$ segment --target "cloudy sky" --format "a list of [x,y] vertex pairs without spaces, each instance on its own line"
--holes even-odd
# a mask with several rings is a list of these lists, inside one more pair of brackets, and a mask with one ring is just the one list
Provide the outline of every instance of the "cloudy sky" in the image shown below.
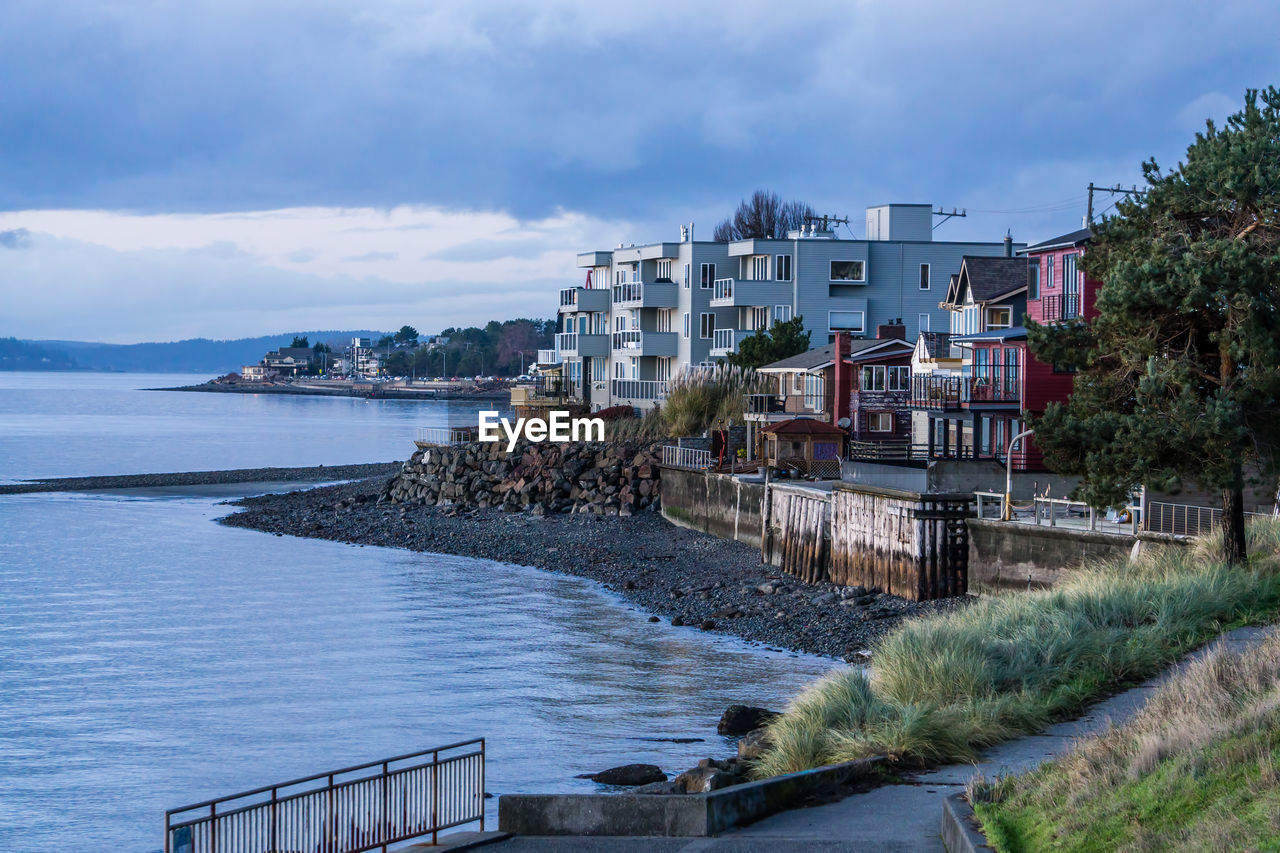
[[1134,183],[1147,156],[1172,166],[1206,118],[1229,115],[1248,88],[1280,83],[1280,5],[1264,0],[1039,3],[891,0],[682,2],[347,0],[8,0],[0,5],[0,324],[0,336],[127,341],[254,335],[306,328],[436,328],[520,315],[550,316],[557,288],[578,280],[574,252],[677,237],[681,222],[695,221],[699,237],[755,187],[772,189],[860,223],[864,206],[891,201],[926,202],[970,212],[938,228],[937,239],[1041,239],[1079,226],[1088,181]]

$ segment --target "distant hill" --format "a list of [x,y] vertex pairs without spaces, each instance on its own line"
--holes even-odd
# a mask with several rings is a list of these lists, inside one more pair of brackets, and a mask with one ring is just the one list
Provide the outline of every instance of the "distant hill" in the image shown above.
[[378,338],[387,333],[373,330],[321,330],[282,333],[275,335],[229,340],[192,339],[172,342],[155,342],[123,345],[76,341],[0,339],[0,370],[89,370],[131,372],[181,372],[222,374],[240,370],[243,365],[257,363],[265,352],[291,343],[295,335],[308,337],[310,343],[322,342],[345,346],[353,336]]

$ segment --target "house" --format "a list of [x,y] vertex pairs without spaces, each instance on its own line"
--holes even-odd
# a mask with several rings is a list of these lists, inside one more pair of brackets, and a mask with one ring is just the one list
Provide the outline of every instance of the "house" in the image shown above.
[[269,352],[263,357],[262,364],[282,376],[294,376],[307,373],[310,369],[314,353],[309,347],[282,347],[277,350]]
[[865,340],[878,325],[900,318],[909,338],[943,325],[949,314],[938,305],[942,284],[958,271],[964,256],[1010,256],[1016,247],[1009,237],[1002,242],[946,242],[933,240],[931,205],[889,204],[867,208],[865,239],[843,239],[816,224],[789,233],[785,239],[749,239],[725,243],[693,240],[693,226],[683,227],[679,241],[624,246],[577,255],[584,282],[560,291],[556,345],[564,364],[565,377],[581,385],[581,399],[594,409],[623,404],[649,409],[662,400],[668,381],[682,371],[722,359],[735,351],[747,335],[800,315],[815,344],[833,343],[840,332]]
[[802,474],[838,479],[841,475],[847,433],[842,429],[819,420],[803,417],[785,420],[767,425],[760,430],[758,454],[766,466],[783,470],[792,470]]
[[[930,458],[1003,458],[1009,440],[1022,429],[1021,404],[1026,356],[1024,318],[1030,274],[1028,261],[1022,257],[965,257],[941,307],[952,313],[947,344],[964,352],[960,375],[947,368],[916,377],[912,389],[911,407],[926,414],[916,420],[925,433],[914,438],[925,445]],[[947,358],[954,364],[954,351]]]
[[247,365],[243,366],[240,372],[243,379],[250,382],[265,382],[275,378],[279,374],[273,369],[268,367],[264,364],[259,364],[255,365]]
[[905,327],[898,323],[879,326],[875,339],[854,339],[844,332],[837,335],[835,342],[761,367],[756,371],[774,386],[769,391],[748,395],[745,417],[748,427],[748,446],[757,446],[756,435],[767,425],[797,418],[817,419],[841,429],[851,439],[862,444],[907,441],[910,436],[910,360],[912,348],[902,337]]

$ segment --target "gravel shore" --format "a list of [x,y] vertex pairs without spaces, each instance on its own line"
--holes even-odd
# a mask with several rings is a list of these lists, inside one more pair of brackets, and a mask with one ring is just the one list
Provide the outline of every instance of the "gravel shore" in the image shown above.
[[312,482],[390,477],[400,470],[402,462],[388,462],[353,465],[321,466],[294,468],[261,468],[171,473],[41,479],[12,484],[0,484],[0,494],[14,494],[38,492],[83,491],[264,482]]
[[873,639],[906,618],[961,606],[961,599],[916,604],[894,596],[824,583],[806,584],[760,563],[758,549],[676,526],[650,511],[627,517],[583,515],[535,515],[491,509],[456,512],[443,508],[376,503],[386,479],[373,478],[363,481],[235,501],[243,510],[227,517],[221,523],[268,532],[497,560],[590,578],[672,623],[730,634],[770,646],[858,662]]

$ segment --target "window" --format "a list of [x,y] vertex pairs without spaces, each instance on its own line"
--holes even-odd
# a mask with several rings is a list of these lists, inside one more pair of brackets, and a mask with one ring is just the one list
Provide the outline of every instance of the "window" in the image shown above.
[[683,285],[685,289],[689,289],[691,284],[691,264],[685,264],[683,270]]
[[624,362],[620,359],[614,361],[614,379],[626,379]]
[[1008,307],[993,307],[986,310],[986,327],[989,330],[1002,329],[1007,329],[1011,327],[1011,309]]
[[713,289],[716,274],[716,265],[713,263],[701,263],[700,282],[701,289]]
[[671,365],[673,359],[669,358],[661,358],[656,360],[656,379],[660,381],[669,380],[672,372]]
[[775,305],[773,311],[773,322],[785,322],[792,319],[792,306],[788,305]]
[[596,382],[602,382],[607,380],[607,367],[608,363],[606,359],[602,358],[595,358],[591,360],[592,364],[592,380]]
[[683,312],[683,336],[686,340],[690,337],[691,325],[691,316],[689,312]]
[[780,254],[775,256],[775,279],[778,281],[792,281],[792,256],[789,254]]
[[887,390],[893,392],[904,392],[910,390],[911,367],[907,366],[891,366],[888,368],[887,385]]
[[1039,260],[1037,258],[1029,264],[1028,298],[1032,300],[1036,300],[1040,298],[1040,267]]
[[827,328],[834,332],[857,332],[861,334],[863,330],[862,311],[827,311]]
[[656,331],[664,333],[668,333],[672,331],[672,324],[674,311],[669,311],[661,310],[656,312]]
[[1044,284],[1044,289],[1053,289],[1055,285],[1054,284],[1054,256],[1050,255],[1046,257],[1046,274]]
[[668,283],[672,281],[671,277],[672,271],[672,259],[658,259],[656,266],[656,281]]
[[804,407],[811,412],[820,412],[824,409],[825,388],[822,374],[804,374]]
[[867,428],[869,432],[892,432],[894,429],[894,414],[887,412],[867,414]]
[[930,332],[930,314],[926,313],[918,314],[918,331],[923,333],[924,332]]
[[865,366],[863,370],[861,388],[862,391],[884,391],[886,382],[886,368],[883,366]]
[[751,280],[758,281],[764,281],[769,279],[769,259],[767,255],[756,255],[751,257]]
[[615,270],[615,284],[622,284],[626,282],[626,276],[625,272],[623,268],[619,267],[619,268]]
[[1079,294],[1078,255],[1074,254],[1064,255],[1063,262],[1063,289],[1065,294]]
[[919,288],[921,290],[926,290],[930,289],[930,265],[926,263],[923,263],[918,266],[920,271]]
[[715,324],[715,316],[714,312],[704,312],[700,314],[700,337],[703,339],[710,339],[714,336]]
[[746,329],[753,331],[761,329],[768,329],[769,325],[768,307],[759,306],[746,309]]
[[860,282],[865,280],[865,267],[863,261],[833,260],[830,264],[830,281],[855,281]]

